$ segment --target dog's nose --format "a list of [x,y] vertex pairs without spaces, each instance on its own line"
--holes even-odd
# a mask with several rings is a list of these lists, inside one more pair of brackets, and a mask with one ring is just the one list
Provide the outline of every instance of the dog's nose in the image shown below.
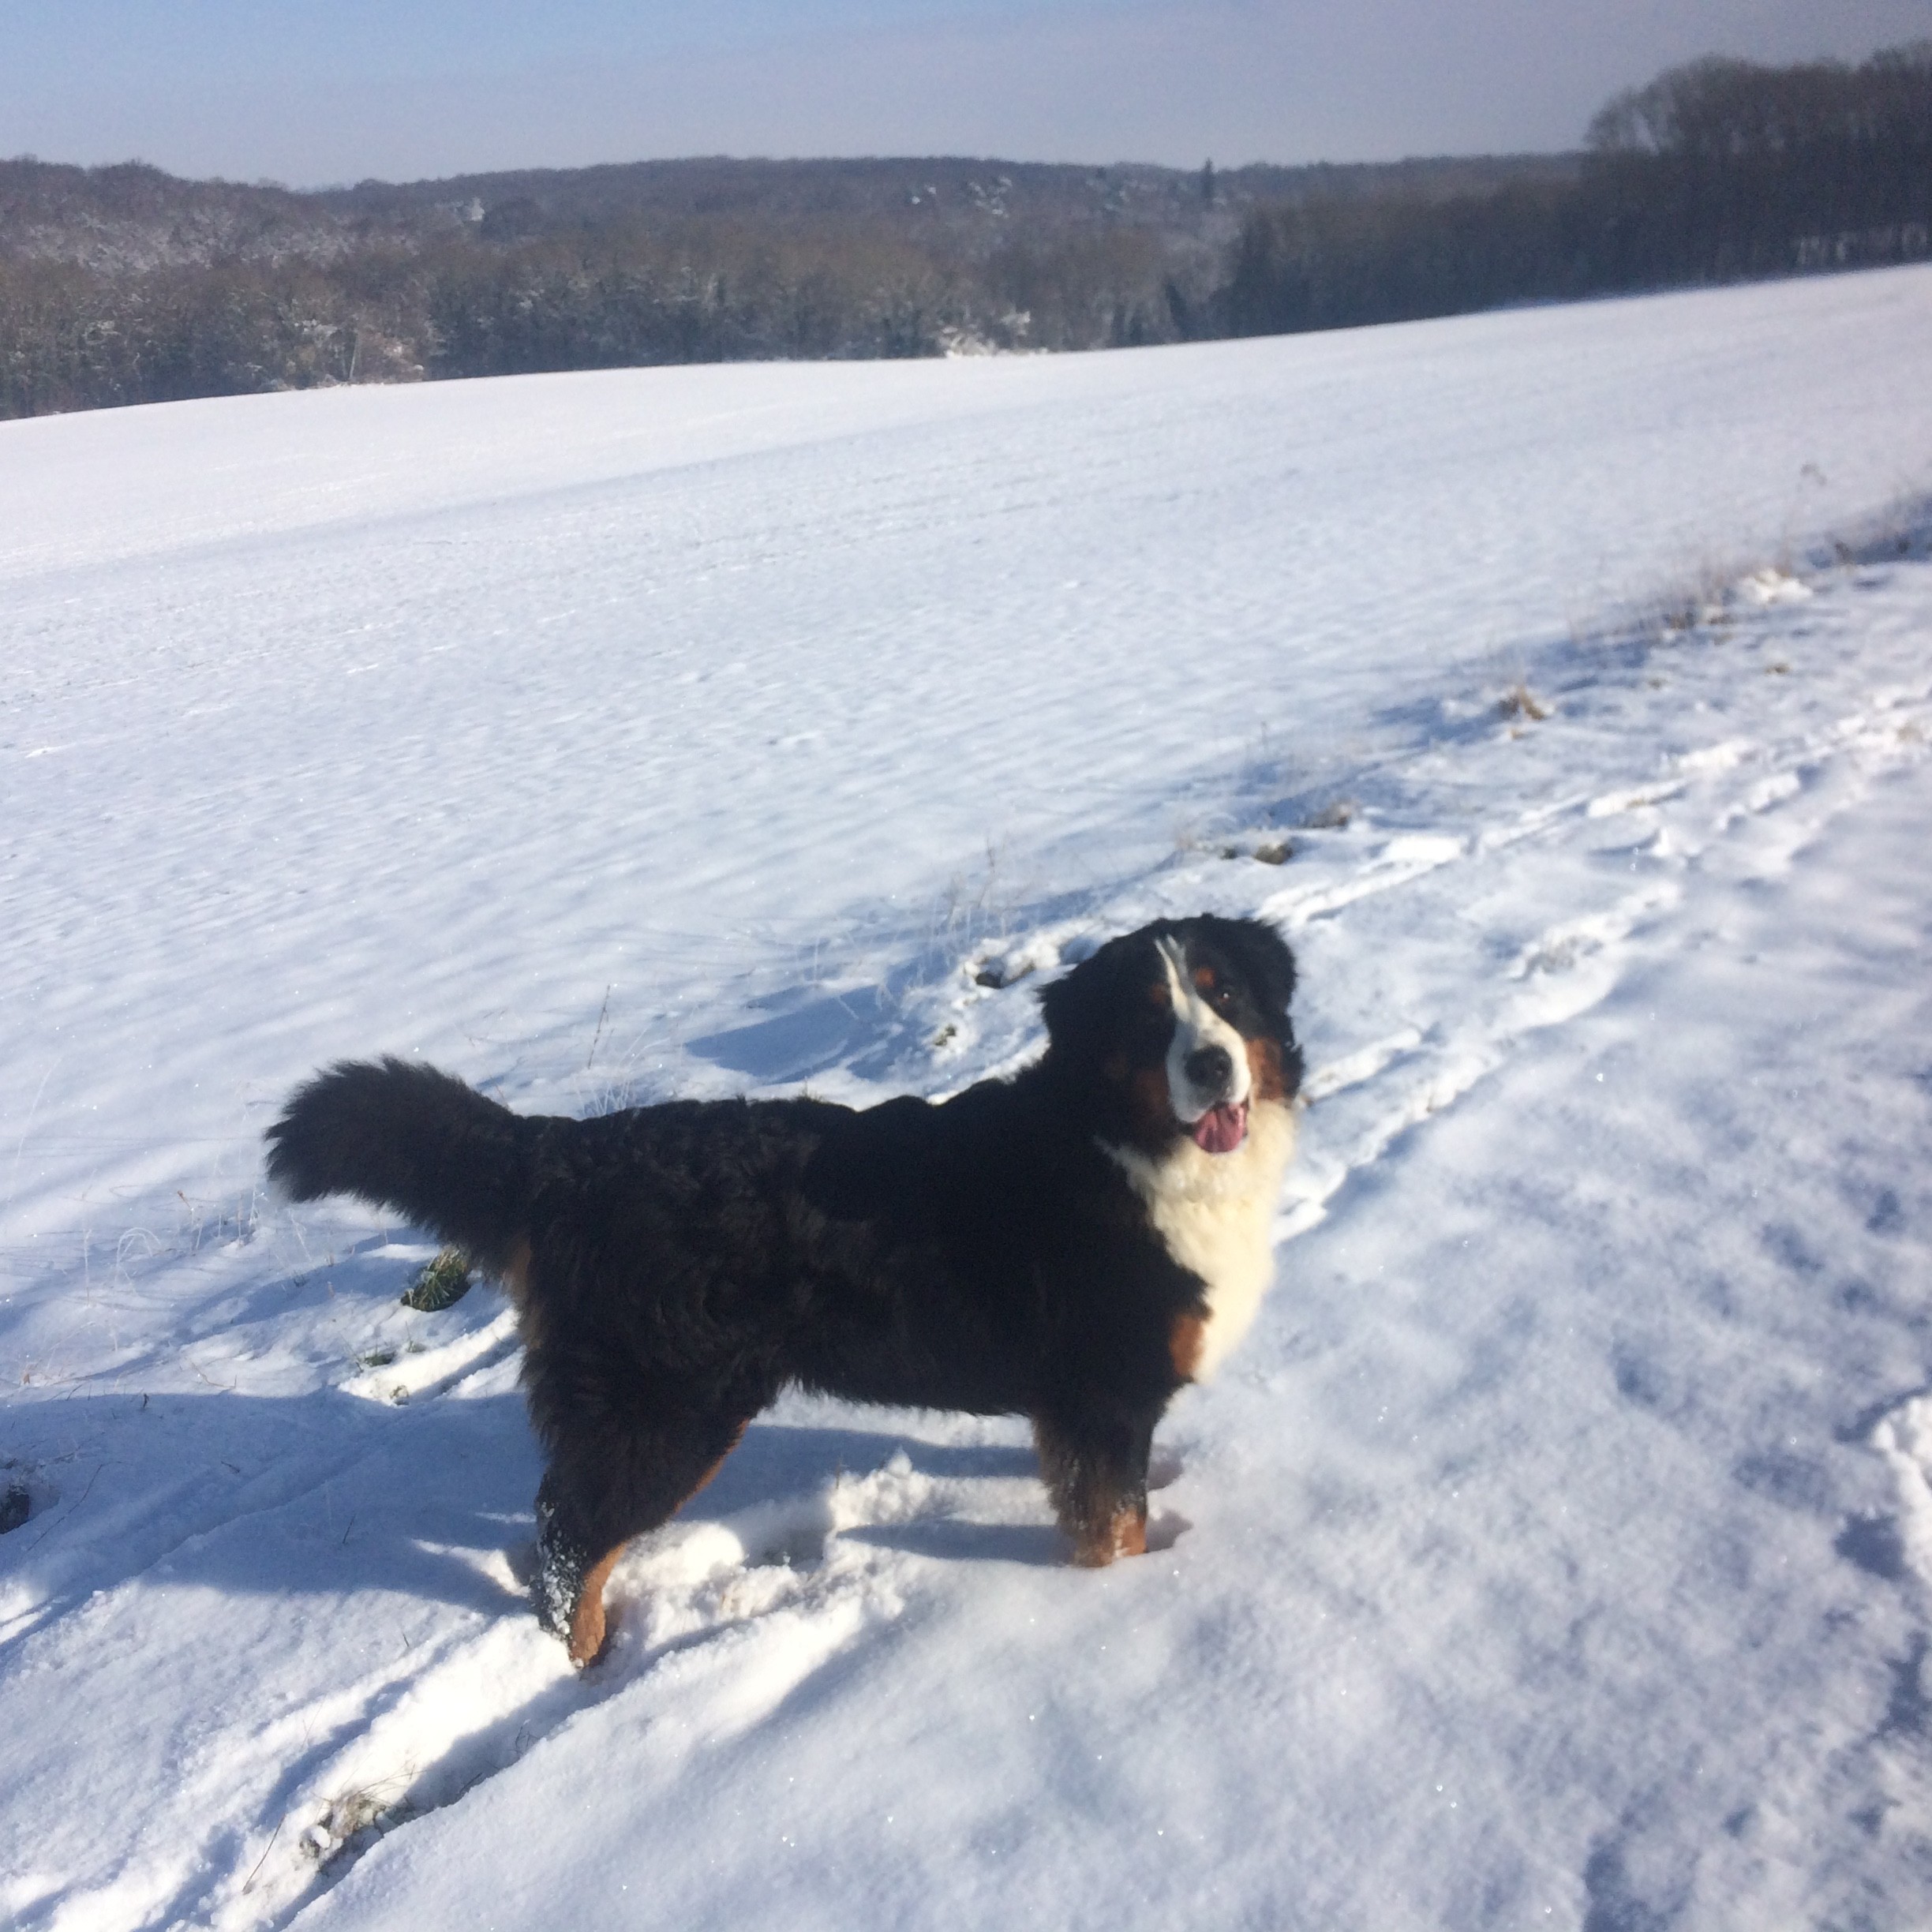
[[1223,1046],[1208,1044],[1188,1054],[1183,1062],[1183,1071],[1197,1092],[1211,1092],[1218,1095],[1226,1091],[1232,1082],[1233,1068],[1231,1056]]

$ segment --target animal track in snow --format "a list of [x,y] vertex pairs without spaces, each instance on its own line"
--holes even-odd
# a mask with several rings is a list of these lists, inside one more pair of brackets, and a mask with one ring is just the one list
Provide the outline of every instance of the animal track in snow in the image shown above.
[[1795,772],[1784,771],[1764,779],[1750,787],[1743,799],[1728,806],[1717,815],[1714,828],[1720,833],[1744,820],[1779,805],[1798,796],[1803,788],[1803,781]]
[[1661,882],[1626,897],[1612,908],[1552,926],[1520,951],[1507,975],[1518,981],[1532,975],[1561,974],[1626,938],[1642,919],[1676,903],[1682,894],[1675,883]]
[[519,1345],[515,1309],[507,1306],[483,1327],[459,1335],[446,1343],[396,1355],[371,1364],[342,1384],[344,1391],[367,1399],[399,1404],[424,1396],[466,1392],[465,1385],[515,1354]]
[[[1305,1086],[1310,1103],[1319,1109],[1305,1136],[1301,1159],[1290,1173],[1276,1238],[1290,1240],[1322,1219],[1327,1204],[1354,1173],[1376,1162],[1406,1131],[1447,1109],[1506,1061],[1524,1036],[1572,1020],[1597,1005],[1615,988],[1622,972],[1621,949],[1641,926],[1676,904],[1681,889],[1672,879],[1649,882],[1602,911],[1554,923],[1518,950],[1500,978],[1470,985],[1455,1005],[1473,1019],[1450,1033],[1411,1024],[1313,1069]],[[1331,1127],[1336,1102],[1344,1102],[1341,1119]]]
[[[302,1739],[332,1734],[343,1741],[305,1770],[252,1861],[253,1916],[285,1917],[339,1879],[377,1839],[445,1806],[560,1736],[589,1709],[620,1699],[695,1750],[721,1745],[767,1718],[791,1694],[869,1631],[902,1614],[923,1560],[998,1559],[1057,1566],[1064,1556],[1030,1451],[1013,1425],[1011,1443],[904,1443],[865,1473],[839,1469],[805,1490],[676,1519],[629,1548],[611,1577],[612,1642],[600,1662],[581,1676],[519,1605],[432,1651],[400,1658],[332,1698],[286,1713],[265,1728],[264,1747],[299,1758]],[[754,1425],[742,1449],[756,1465],[743,1491],[756,1492],[775,1460],[812,1448],[811,1432],[782,1422]],[[1149,1522],[1149,1547],[1170,1549],[1190,1526],[1178,1513],[1156,1511]],[[497,1553],[483,1560],[504,1591],[520,1590],[511,1559]],[[1171,1456],[1156,1464],[1157,1487],[1178,1479],[1181,1464]],[[784,1439],[776,1455],[760,1435]]]
[[[1501,1064],[1525,1035],[1574,1020],[1612,994],[1644,929],[1668,919],[1682,899],[1683,870],[1713,857],[1709,832],[1739,840],[1728,863],[1774,869],[1861,795],[1866,772],[1924,752],[1932,689],[1880,692],[1853,710],[1772,743],[1735,736],[1676,755],[1665,772],[1638,783],[1545,801],[1466,839],[1436,841],[1429,867],[1390,865],[1388,854],[1417,850],[1411,841],[1396,841],[1350,878],[1269,900],[1262,912],[1294,927],[1347,908],[1358,915],[1375,894],[1398,884],[1417,894],[1387,943],[1403,949],[1457,928],[1495,895],[1503,907],[1586,886],[1596,829],[1625,814],[1644,814],[1657,822],[1642,845],[1609,848],[1628,869],[1649,868],[1653,875],[1599,908],[1557,920],[1511,950],[1501,982],[1481,990],[1479,962],[1465,962],[1468,990],[1448,1004],[1462,1020],[1451,1033],[1421,1017],[1313,1067],[1304,1089],[1316,1106],[1277,1224],[1278,1238],[1290,1238],[1320,1219],[1327,1202],[1353,1172],[1376,1161],[1406,1130],[1441,1111]],[[1804,799],[1814,808],[1784,823],[1781,814]],[[1767,846],[1752,828],[1780,820]],[[1458,860],[1452,879],[1440,867]]]
[[1907,1398],[1878,1421],[1868,1440],[1892,1470],[1899,1500],[1898,1538],[1902,1559],[1922,1584],[1932,1588],[1932,1396],[1922,1395]]
[[1421,1046],[1424,1037],[1421,1029],[1410,1026],[1316,1069],[1305,1080],[1302,1095],[1310,1105],[1376,1078],[1395,1061]]
[[1261,906],[1259,916],[1282,924],[1292,931],[1316,919],[1329,916],[1360,900],[1411,882],[1466,856],[1467,842],[1456,836],[1414,832],[1391,837],[1373,857],[1345,880],[1312,888],[1292,888],[1271,896]]

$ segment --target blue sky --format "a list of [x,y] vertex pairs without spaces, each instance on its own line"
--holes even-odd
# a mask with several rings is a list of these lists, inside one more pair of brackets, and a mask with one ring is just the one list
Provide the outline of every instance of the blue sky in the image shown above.
[[1088,163],[1346,159],[1571,147],[1604,98],[1667,66],[1710,51],[1776,62],[1830,54],[1850,58],[1932,32],[1932,0],[556,0],[537,5],[427,0],[0,0],[0,152],[88,163],[140,157],[180,173],[311,184],[702,153],[787,155],[950,153]]

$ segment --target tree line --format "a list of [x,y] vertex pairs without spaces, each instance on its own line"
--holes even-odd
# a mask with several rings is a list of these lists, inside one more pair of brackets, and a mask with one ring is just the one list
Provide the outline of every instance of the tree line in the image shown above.
[[1443,315],[1530,301],[1549,301],[1924,259],[1932,253],[1932,42],[1878,54],[1858,67],[1825,62],[1779,69],[1713,58],[1675,69],[1611,101],[1594,118],[1577,174],[1568,181],[1521,183],[1425,205],[1404,197],[1257,210],[1245,223],[1210,322],[1230,335],[1269,334]]
[[0,162],[0,415],[323,384],[743,358],[924,356],[977,350],[1081,349],[1409,319],[1520,302],[1911,260],[1932,253],[1932,43],[1848,66],[1828,62],[1779,69],[1713,58],[1672,71],[1604,107],[1581,154],[1307,169],[1096,170],[956,161],[661,163],[315,193],[178,181],[137,164],[90,170]]

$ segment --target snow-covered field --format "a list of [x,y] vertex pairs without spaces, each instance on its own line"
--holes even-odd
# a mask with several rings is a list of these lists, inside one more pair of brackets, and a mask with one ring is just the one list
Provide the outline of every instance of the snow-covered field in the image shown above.
[[[1308,337],[1048,361],[663,370],[223,401],[0,425],[0,1455],[32,1513],[0,1540],[0,1915],[24,1928],[332,1926],[1492,1928],[1932,1925],[1932,270]],[[260,1193],[259,1133],[295,1080],[343,1054],[421,1053],[522,1107],[581,1111],[684,1092],[942,1093],[1035,1048],[1034,987],[1099,935],[1203,908],[1275,919],[1301,953],[1313,1102],[1281,1212],[1277,1287],[1244,1352],[1173,1408],[1157,1446],[1152,1556],[1096,1574],[1064,1567],[1022,1425],[790,1402],[755,1426],[713,1485],[619,1570],[613,1654],[578,1679],[522,1599],[534,1476],[508,1316],[491,1290],[428,1315],[396,1300],[430,1245],[346,1204],[292,1212]]]

